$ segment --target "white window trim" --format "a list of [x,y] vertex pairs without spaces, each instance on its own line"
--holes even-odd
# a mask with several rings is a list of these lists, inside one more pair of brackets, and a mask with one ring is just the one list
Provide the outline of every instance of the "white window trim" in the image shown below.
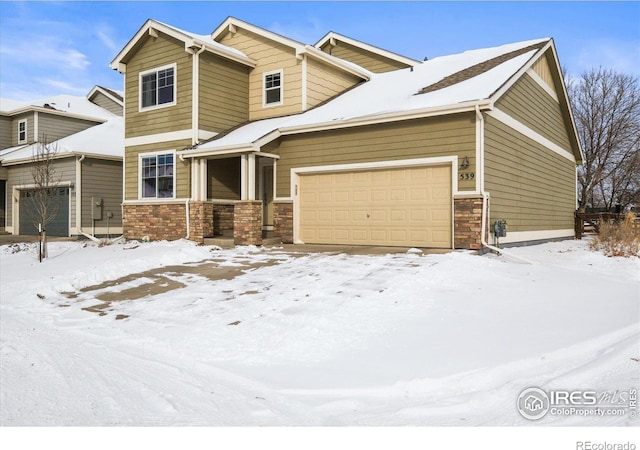
[[[175,63],[170,64],[139,72],[138,91],[138,96],[139,104],[138,111],[143,112],[155,110],[173,106],[175,106],[177,101],[177,64]],[[145,107],[142,106],[142,95],[143,97],[142,86],[143,86],[142,81],[143,77],[152,73],[156,73],[162,70],[168,69],[173,68],[174,83],[173,86],[173,101],[171,102]]]
[[[24,143],[28,141],[28,119],[23,119],[18,121],[17,136],[17,143],[19,144]],[[20,133],[21,135],[20,126],[23,122],[24,124],[24,139],[20,139]]]
[[[262,73],[262,91],[263,101],[262,103],[264,108],[274,107],[283,105],[284,99],[284,71],[285,70],[281,69],[276,70]],[[266,86],[266,76],[275,74],[280,74],[280,101],[273,103],[267,103]]]
[[[161,202],[174,199],[176,198],[176,192],[177,188],[176,183],[176,174],[177,170],[176,157],[176,149],[166,150],[142,153],[138,154],[138,199],[141,200],[151,202]],[[142,165],[142,159],[146,157],[162,155],[165,154],[172,154],[174,167],[173,174],[173,193],[172,197],[164,197],[160,198],[156,197],[143,197]]]

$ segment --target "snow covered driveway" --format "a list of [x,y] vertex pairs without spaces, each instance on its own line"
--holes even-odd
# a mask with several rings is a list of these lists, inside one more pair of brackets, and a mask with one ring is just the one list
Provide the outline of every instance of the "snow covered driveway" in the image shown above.
[[[0,425],[532,425],[516,411],[516,400],[522,389],[533,386],[549,389],[620,391],[640,387],[640,258],[608,258],[588,250],[585,242],[571,241],[514,249],[513,253],[535,261],[530,266],[509,258],[460,252],[426,256],[417,251],[384,255],[351,255],[336,253],[296,253],[295,247],[214,250],[185,241],[142,244],[128,243],[102,247],[74,242],[50,243],[50,258],[39,265],[31,245],[0,247]],[[628,414],[614,417],[548,416],[536,423],[563,425],[637,425],[639,421]],[[226,270],[227,277],[211,275]]]

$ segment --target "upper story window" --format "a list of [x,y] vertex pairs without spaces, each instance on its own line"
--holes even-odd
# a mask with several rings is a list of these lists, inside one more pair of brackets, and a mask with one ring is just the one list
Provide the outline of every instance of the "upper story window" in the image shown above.
[[176,65],[172,64],[143,72],[139,73],[140,104],[140,110],[174,105],[176,97]]
[[175,161],[174,152],[140,155],[140,198],[175,198]]
[[282,69],[277,71],[269,72],[264,74],[263,106],[272,106],[281,105],[283,100],[283,93],[282,89],[283,83],[283,73]]
[[23,143],[27,141],[27,120],[22,120],[18,122],[18,143]]

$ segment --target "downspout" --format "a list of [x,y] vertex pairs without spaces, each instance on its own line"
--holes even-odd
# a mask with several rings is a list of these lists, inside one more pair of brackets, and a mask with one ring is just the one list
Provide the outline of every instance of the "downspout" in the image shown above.
[[199,138],[199,55],[205,50],[205,46],[203,43],[199,50],[193,49],[192,80],[192,145],[197,145]]
[[497,247],[488,244],[485,237],[487,229],[488,209],[487,207],[489,194],[484,189],[484,129],[485,127],[484,118],[480,110],[478,105],[475,105],[476,117],[480,124],[480,156],[479,167],[480,171],[479,176],[480,193],[482,197],[481,237],[481,245],[497,253],[498,255],[503,254],[528,264],[534,264],[533,262],[513,254]]

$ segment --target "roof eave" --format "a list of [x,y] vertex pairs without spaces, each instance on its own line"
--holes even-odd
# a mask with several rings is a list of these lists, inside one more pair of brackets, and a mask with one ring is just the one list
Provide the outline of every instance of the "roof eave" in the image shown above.
[[151,19],[148,19],[135,35],[110,63],[111,68],[122,73],[126,72],[126,63],[124,62],[129,54],[133,51],[138,41],[143,38],[146,34],[157,34],[158,31],[185,43],[185,51],[194,45],[200,46],[204,45],[206,50],[210,52],[242,64],[252,67],[256,67],[256,62],[250,58],[224,49],[212,46],[200,40],[166,25]]
[[367,70],[354,64],[349,64],[339,58],[334,57],[314,47],[307,45],[299,54],[301,55],[306,54],[322,61],[328,64],[339,68],[366,81],[371,79],[373,74]]

